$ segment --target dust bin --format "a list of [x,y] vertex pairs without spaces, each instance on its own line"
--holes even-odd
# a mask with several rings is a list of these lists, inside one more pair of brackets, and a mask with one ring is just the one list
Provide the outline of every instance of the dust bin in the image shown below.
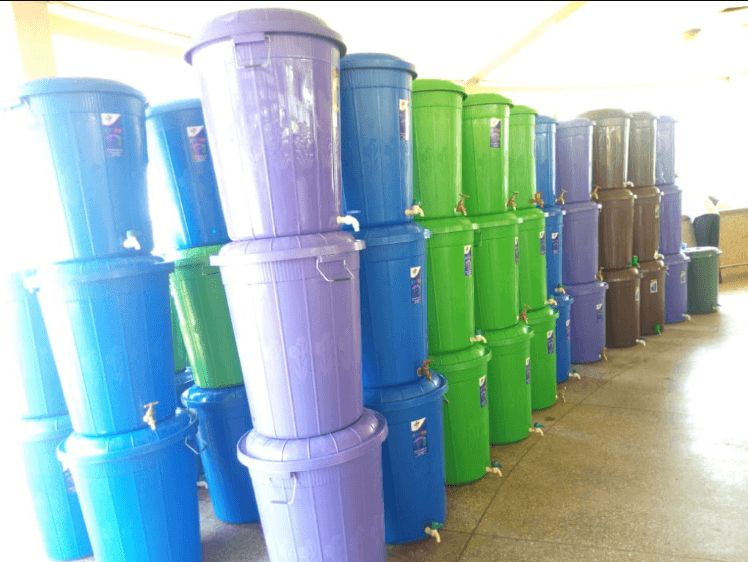
[[535,150],[536,172],[537,192],[541,193],[544,208],[555,205],[557,188],[556,183],[556,145],[557,121],[549,116],[538,115],[536,119],[535,134]]
[[242,438],[237,447],[240,462],[249,468],[259,508],[264,537],[270,559],[274,562],[295,562],[299,560],[358,560],[370,562],[386,562],[382,475],[382,443],[387,436],[388,428],[383,415],[365,409],[360,419],[353,425],[330,434],[297,440],[277,440],[253,431]]
[[682,191],[675,185],[664,185],[659,187],[661,193],[660,230],[659,253],[666,255],[676,254],[680,252],[682,240]]
[[196,439],[197,421],[195,413],[179,410],[172,417],[157,425],[155,430],[148,428],[129,433],[104,437],[87,437],[74,433],[58,447],[58,458],[72,472],[96,560],[102,562],[139,562],[143,560],[178,560],[182,562],[198,562],[202,559],[199,523],[195,454],[199,445]]
[[475,226],[469,218],[456,218],[423,221],[422,226],[431,231],[432,235],[427,242],[426,269],[428,273],[427,287],[428,345],[430,354],[450,352],[468,347],[475,332],[473,257],[474,231]]
[[606,293],[609,285],[602,281],[597,280],[592,282],[582,284],[566,285],[565,290],[575,300],[570,312],[571,342],[571,363],[589,363],[599,361],[602,357],[602,352],[606,345]]
[[417,370],[428,357],[427,340],[427,302],[426,239],[432,234],[417,224],[403,224],[361,230],[356,236],[364,241],[366,245],[360,256],[361,329],[363,388],[377,388],[399,385],[414,381],[418,378]]
[[184,56],[200,76],[204,116],[228,232],[232,240],[267,238],[339,230],[337,219],[341,210],[339,58],[345,54],[345,47],[339,34],[313,15],[292,10],[261,8],[230,13],[216,18],[203,27]]
[[59,264],[41,269],[28,285],[39,289],[39,297],[46,325],[55,327],[49,334],[73,427],[77,433],[92,436],[129,432],[147,427],[144,416],[152,414],[155,421],[159,422],[173,415],[177,405],[173,381],[174,367],[168,280],[174,265],[154,256],[134,257]]
[[414,65],[394,56],[378,53],[359,53],[346,55],[341,61],[340,90],[342,140],[341,144],[342,166],[342,181],[345,198],[346,212],[355,216],[364,228],[409,221],[411,216],[405,213],[413,203],[411,96],[412,81],[416,76]]
[[624,189],[627,179],[629,151],[630,118],[628,113],[619,109],[602,109],[587,112],[579,116],[594,121],[593,142],[593,184],[602,189]]
[[574,298],[566,294],[558,294],[553,297],[558,303],[553,307],[558,313],[558,318],[556,322],[556,382],[560,383],[568,380],[571,367],[571,311],[573,307]]
[[535,333],[531,343],[531,405],[533,411],[547,408],[555,404],[556,400],[557,357],[555,328],[559,313],[555,311],[548,305],[540,309],[527,312],[528,323]]
[[665,185],[674,183],[676,178],[675,169],[675,127],[676,121],[672,116],[663,115],[658,117],[657,124],[656,149],[656,186]]
[[[462,173],[462,110],[463,100],[466,96],[464,88],[449,81],[416,79],[413,83],[413,196],[416,204],[421,206],[427,220],[456,216],[457,206],[461,199]],[[467,212],[474,214],[470,208],[470,200],[463,202]]]
[[405,385],[364,391],[364,406],[382,414],[387,421],[388,437],[383,444],[382,453],[385,529],[385,542],[389,544],[407,543],[427,538],[424,529],[431,522],[443,524],[446,517],[446,502],[442,403],[444,394],[447,390],[447,382],[440,374],[432,373],[432,381],[424,377]]
[[687,277],[688,295],[688,314],[710,313],[715,311],[718,304],[718,298],[719,284],[718,280],[719,272],[719,257],[723,252],[716,247],[694,247],[684,249],[686,256],[690,258]]
[[166,210],[162,207],[154,219],[158,221],[168,208],[169,219],[163,226],[173,249],[182,250],[194,247],[225,244],[229,239],[221,205],[200,99],[174,101],[173,102],[148,108],[146,112],[146,129],[150,152],[149,172],[154,174],[149,186],[151,192],[158,191],[162,201],[171,203]]
[[636,197],[635,206],[633,244],[633,255],[638,257],[640,262],[649,261],[657,258],[660,239],[660,219],[661,195],[658,187],[650,187],[636,188],[631,190]]
[[251,417],[247,400],[246,391],[243,385],[230,388],[212,389],[202,389],[195,385],[182,394],[182,404],[196,413],[199,421],[198,436],[201,442],[201,458],[215,514],[222,521],[237,524],[258,521],[259,516],[251,481],[246,469],[238,460],[236,454],[236,446],[243,435],[252,429]]
[[216,245],[185,250],[173,254],[175,270],[170,277],[171,294],[175,302],[193,376],[197,385],[203,388],[219,388],[235,386],[244,383],[225,292],[218,267],[209,265],[210,258],[218,253],[222,246]]
[[688,306],[688,281],[687,277],[689,258],[685,253],[679,252],[679,253],[665,256],[664,260],[667,267],[665,286],[665,295],[666,299],[665,308],[665,319],[666,323],[675,323],[683,321],[687,318],[686,314]]
[[556,207],[545,208],[546,217],[545,222],[546,258],[547,290],[548,294],[555,294],[556,290],[562,283],[562,274],[563,240],[564,236],[563,231],[563,219],[565,212],[564,208]]
[[512,327],[486,333],[487,345],[491,349],[492,359],[488,364],[487,392],[489,404],[490,443],[496,445],[511,443],[524,439],[529,435],[531,423],[531,340],[534,336],[534,329],[521,322]]
[[593,142],[593,122],[587,119],[575,119],[558,123],[556,131],[556,183],[557,201],[561,204],[567,204],[589,201],[591,192],[593,179],[592,172]]
[[474,220],[476,225],[474,250],[475,258],[475,325],[477,329],[484,331],[506,328],[516,324],[519,311],[519,226],[521,222],[514,213],[504,213],[498,215],[479,217]]
[[462,125],[462,192],[469,197],[464,204],[468,206],[471,215],[488,215],[506,212],[508,199],[509,147],[509,116],[512,103],[508,98],[492,93],[482,93],[468,96],[463,102]]
[[25,187],[33,192],[32,201],[44,203],[45,213],[34,213],[43,222],[32,226],[26,236],[29,252],[45,263],[79,259],[105,258],[125,255],[146,254],[154,250],[146,187],[145,99],[142,93],[124,84],[101,79],[53,77],[27,82],[19,90],[20,101],[13,113],[22,121],[19,142],[33,166],[24,167]]
[[366,246],[347,232],[329,232],[319,234],[229,243],[210,262],[220,267],[243,373],[254,429],[269,437],[295,439],[334,432],[355,422],[362,413],[361,328],[359,282],[359,251]]
[[545,226],[546,213],[540,209],[534,208],[518,211],[514,214],[523,221],[519,226],[519,304],[521,309],[527,305],[533,309],[538,309],[544,306],[547,295],[547,269],[546,260],[547,246]]
[[449,385],[444,406],[444,426],[446,483],[450,485],[468,483],[479,479],[485,475],[490,462],[489,405],[487,390],[487,365],[491,358],[491,350],[481,344],[476,344],[464,350],[442,355],[432,355],[433,362],[432,369],[444,375]]
[[594,201],[577,202],[559,206],[565,213],[563,217],[563,238],[561,266],[563,284],[577,284],[588,283],[595,278],[599,265],[599,218],[602,205]]
[[599,191],[594,199],[601,204],[599,219],[599,266],[605,269],[619,269],[628,267],[633,259],[634,221],[636,196],[628,189],[608,189]]
[[91,546],[82,513],[75,482],[69,470],[64,470],[56,455],[57,446],[72,432],[72,426],[67,415],[36,420],[23,420],[18,427],[18,438],[21,443],[25,472],[32,503],[47,556],[52,560],[71,560],[86,557],[92,554]]
[[68,412],[52,350],[37,295],[26,290],[24,283],[24,275],[20,273],[12,273],[4,277],[2,300],[4,301],[5,334],[9,337],[8,346],[10,350],[11,374],[17,384],[13,386],[19,392],[14,398],[15,406],[23,418],[40,418],[61,416]]
[[603,279],[608,285],[606,296],[606,346],[610,348],[622,348],[635,346],[640,338],[640,286],[641,274],[637,268],[631,267],[623,269],[603,271]]
[[657,148],[656,143],[658,118],[649,112],[636,112],[631,114],[629,145],[628,180],[635,187],[645,187],[655,185],[656,176],[655,169]]
[[514,198],[516,209],[523,209],[534,208],[536,203],[542,207],[540,195],[536,196],[535,133],[537,111],[529,107],[521,105],[516,105],[511,108],[510,117],[509,150],[509,196]]
[[659,335],[664,328],[666,303],[666,275],[667,267],[664,261],[659,260],[640,262],[639,269],[642,276],[640,294],[641,299],[640,310],[641,335]]

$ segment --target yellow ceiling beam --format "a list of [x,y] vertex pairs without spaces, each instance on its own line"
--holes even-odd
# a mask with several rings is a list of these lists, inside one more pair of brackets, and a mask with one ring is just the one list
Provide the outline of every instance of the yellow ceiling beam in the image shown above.
[[46,2],[40,1],[11,1],[11,5],[22,72],[25,80],[31,80],[58,75],[52,46],[51,31]]

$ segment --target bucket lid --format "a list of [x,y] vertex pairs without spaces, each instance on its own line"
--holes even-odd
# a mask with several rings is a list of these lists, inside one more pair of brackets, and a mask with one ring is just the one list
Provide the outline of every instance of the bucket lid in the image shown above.
[[58,456],[64,465],[100,464],[129,459],[155,452],[179,441],[186,440],[189,434],[197,432],[197,418],[195,413],[188,410],[177,409],[174,415],[158,423],[155,429],[146,428],[130,432],[99,437],[93,437],[74,433],[58,447]]
[[186,110],[198,110],[202,111],[202,104],[200,99],[190,99],[186,100],[180,100],[153,106],[146,108],[146,119],[159,115]]
[[609,287],[605,281],[596,280],[589,283],[564,285],[565,290],[570,294],[577,297],[590,294],[596,294],[602,292],[604,293]]
[[594,126],[593,122],[589,119],[583,118],[574,119],[565,121],[561,121],[557,123],[557,133],[560,134],[567,129],[574,129],[580,127],[590,127]]
[[16,425],[16,429],[19,441],[24,443],[56,440],[61,441],[73,432],[73,428],[69,415],[66,414],[61,416],[35,419],[26,419],[20,420]]
[[715,247],[703,246],[705,247],[689,247],[684,249],[683,252],[692,259],[695,258],[710,257],[722,254],[722,251]]
[[464,217],[453,217],[451,218],[433,219],[418,221],[422,226],[430,231],[432,235],[444,234],[454,232],[463,232],[475,230],[476,226],[471,219]]
[[514,105],[511,109],[511,115],[528,114],[533,115],[537,115],[537,110],[525,105]]
[[147,101],[145,95],[139,91],[122,83],[110,80],[91,78],[65,77],[49,77],[30,81],[20,86],[18,92],[19,98],[41,95],[72,93],[107,93],[128,95],[140,98],[143,102]]
[[628,200],[632,201],[636,199],[635,194],[631,190],[623,188],[618,189],[600,189],[597,194],[599,202],[600,201]]
[[388,54],[380,53],[357,53],[344,56],[341,60],[340,67],[342,71],[360,69],[375,69],[400,70],[409,72],[415,79],[417,75],[415,65],[397,57]]
[[220,408],[224,408],[238,402],[247,402],[247,395],[245,386],[242,384],[237,386],[213,389],[214,388],[204,388],[194,385],[185,391],[182,396],[182,401],[185,406],[192,409]]
[[657,186],[661,192],[663,196],[668,195],[679,193],[681,191],[679,187],[675,184],[666,184]]
[[578,117],[597,121],[609,119],[616,119],[629,118],[631,114],[621,109],[603,108],[605,109],[592,110],[582,113]]
[[557,301],[558,305],[551,305],[555,311],[561,309],[559,308],[570,306],[574,301],[574,296],[567,294],[558,293],[553,295],[553,299]]
[[223,246],[222,244],[216,245],[197,247],[172,252],[166,256],[166,259],[174,262],[175,269],[210,265],[210,257],[217,254]]
[[193,374],[191,369],[188,365],[185,369],[175,373],[174,378],[175,386],[179,387],[193,382]]
[[549,306],[545,306],[539,309],[531,310],[527,311],[528,324],[532,325],[553,319],[558,319],[558,312]]
[[690,262],[691,260],[689,256],[683,252],[678,252],[678,253],[664,256],[665,264],[669,267],[675,266]]
[[211,264],[218,266],[242,263],[258,263],[295,260],[330,255],[334,255],[361,250],[365,248],[365,242],[355,239],[352,234],[342,231],[329,232],[254,240],[236,241],[223,246],[218,255],[212,257]]
[[673,123],[671,124],[677,123],[677,121],[674,117],[667,115],[660,115],[658,118],[658,124],[661,123],[668,123],[666,124]]
[[546,218],[552,218],[554,219],[563,217],[566,213],[566,211],[563,207],[557,206],[553,206],[551,207],[547,207],[541,210],[545,213]]
[[448,389],[448,384],[445,378],[438,373],[432,373],[432,381],[425,377],[421,377],[417,380],[406,384],[381,388],[364,389],[364,405],[368,408],[376,406],[377,411],[381,411],[386,413],[415,407],[433,400],[445,394]]
[[630,189],[637,199],[643,199],[655,197],[660,197],[661,193],[657,186],[648,186],[646,187],[635,187]]
[[174,264],[152,255],[141,255],[128,257],[70,262],[50,265],[39,269],[35,276],[27,278],[26,286],[30,288],[39,288],[49,285],[65,286],[92,283],[133,276],[163,273],[168,274],[174,270]]
[[523,221],[513,213],[506,212],[504,213],[475,217],[473,220],[474,228],[483,230],[485,229],[510,226],[515,226],[521,224]]
[[536,220],[544,221],[546,214],[543,210],[536,208],[531,208],[527,209],[517,210],[512,213],[521,219],[520,230],[527,229],[531,229],[536,226],[533,221],[538,221]]
[[402,224],[363,229],[353,235],[357,238],[364,241],[367,248],[388,245],[402,244],[420,241],[431,237],[431,231],[424,228],[418,223],[406,223]]
[[380,446],[388,434],[388,430],[385,418],[379,413],[365,408],[361,417],[352,425],[332,433],[301,439],[276,439],[264,436],[256,431],[252,431],[242,437],[237,446],[237,455],[240,462],[251,469],[255,467],[263,472],[278,473],[289,473],[329,468],[349,461],[364,455],[374,448]]
[[508,346],[534,337],[534,330],[523,322],[519,322],[514,326],[498,330],[490,331],[485,332],[485,336],[488,341],[487,345],[491,348],[502,346]]
[[429,355],[429,358],[434,360],[432,369],[441,373],[449,373],[467,370],[488,362],[491,357],[491,352],[489,348],[480,343],[476,343],[468,348],[454,352],[437,355]]
[[201,29],[185,53],[184,57],[187,63],[192,64],[192,54],[197,49],[219,41],[236,38],[253,33],[310,35],[328,39],[339,47],[341,56],[345,55],[346,48],[341,35],[329,28],[323,20],[311,14],[301,11],[276,8],[259,8],[239,11],[223,15],[212,20]]
[[591,201],[584,201],[576,203],[568,203],[563,205],[559,205],[559,208],[564,210],[567,217],[579,213],[590,211],[594,209],[599,209],[603,206],[595,201],[589,200]]
[[652,122],[657,121],[657,116],[650,112],[644,111],[640,111],[638,112],[634,112],[630,114],[631,119],[633,124],[635,122],[643,122],[648,123]]
[[467,97],[464,87],[447,80],[431,79],[418,79],[413,81],[412,86],[412,90],[414,93],[436,91],[447,91],[462,94],[463,100]]
[[663,270],[667,269],[666,263],[662,260],[652,260],[644,262],[640,262],[638,267],[640,271],[643,276],[648,276],[654,273],[658,273]]
[[642,276],[638,268],[633,267],[613,270],[603,270],[603,276],[605,281],[609,283],[618,282],[626,282],[640,279]]
[[512,106],[513,104],[510,99],[501,95],[493,93],[479,93],[468,95],[463,102],[463,107],[486,105],[492,105],[499,104]]
[[557,120],[549,116],[541,115],[537,115],[536,120],[536,125],[540,125],[557,124],[558,122]]

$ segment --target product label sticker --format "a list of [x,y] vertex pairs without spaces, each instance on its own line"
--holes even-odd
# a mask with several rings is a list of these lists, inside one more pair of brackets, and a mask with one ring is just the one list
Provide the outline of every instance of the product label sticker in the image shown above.
[[546,339],[547,339],[547,351],[549,355],[553,354],[555,350],[555,345],[554,330],[549,330],[551,331],[547,331]]
[[411,130],[410,119],[411,113],[409,100],[405,99],[400,99],[399,102],[400,140],[410,140],[410,128]]
[[338,114],[340,110],[339,104],[340,102],[339,79],[339,74],[337,70],[333,67],[331,76],[332,80],[332,105],[334,114]]
[[657,280],[653,280],[651,281],[650,282],[650,293],[657,293],[658,291],[658,284]]
[[596,306],[597,316],[597,320],[600,322],[604,320],[603,315],[603,303],[598,303]]
[[526,364],[525,368],[526,380],[526,384],[529,385],[531,384],[531,358],[527,357],[525,362]]
[[423,268],[420,266],[410,268],[411,290],[411,304],[417,304],[421,303],[422,297],[422,274],[421,276],[422,269]]
[[685,284],[687,281],[687,272],[686,270],[682,270],[680,273],[680,282],[681,284]]
[[571,332],[570,319],[567,319],[566,322],[566,334],[567,340],[571,340]]
[[660,218],[660,205],[656,205],[655,208],[655,217],[656,219]]
[[113,157],[120,157],[124,155],[123,132],[122,125],[120,121],[121,114],[101,113],[101,118],[102,130],[104,138],[104,146],[106,156]]
[[190,152],[193,162],[198,163],[208,161],[208,148],[206,131],[204,126],[192,126],[186,128],[186,130]]
[[65,484],[68,495],[76,495],[77,493],[74,480],[71,471],[68,469],[64,469],[63,473]]
[[636,287],[635,294],[635,302],[639,302],[640,300],[640,287]]
[[414,457],[418,457],[426,455],[428,451],[427,444],[427,419],[426,417],[417,420],[411,421],[411,429]]
[[486,383],[488,377],[484,376],[479,379],[480,391],[480,407],[482,408],[486,407],[487,403],[487,387]]
[[556,256],[559,252],[560,246],[560,239],[558,231],[551,234],[552,238],[552,254]]
[[541,231],[539,236],[540,242],[540,255],[546,255],[546,241],[545,232]]
[[515,237],[514,245],[515,247],[515,264],[518,264],[519,260],[519,242],[518,237]]
[[501,148],[501,119],[497,118],[491,118],[490,123],[490,148]]
[[464,245],[464,272],[466,277],[472,276],[472,245]]

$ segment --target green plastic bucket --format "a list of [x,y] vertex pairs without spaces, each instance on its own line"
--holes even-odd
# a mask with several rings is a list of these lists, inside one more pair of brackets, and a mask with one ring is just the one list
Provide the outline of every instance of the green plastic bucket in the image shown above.
[[469,197],[465,203],[471,215],[489,215],[506,212],[507,208],[509,185],[509,118],[512,101],[498,94],[484,93],[467,96],[463,103],[462,124],[462,192]]
[[[537,111],[526,106],[516,105],[510,110],[509,155],[509,196],[514,195],[515,199],[516,209],[525,209],[535,207],[534,200],[536,192],[535,133]],[[550,205],[554,202],[546,202]]]
[[174,301],[173,295],[170,299],[172,336],[173,340],[173,353],[174,357],[175,373],[181,372],[187,368],[188,364],[188,360],[187,351],[181,331],[178,315]]
[[723,252],[715,247],[694,247],[685,249],[685,253],[691,260],[688,265],[687,279],[688,283],[688,314],[710,313],[715,311],[718,304],[719,280],[719,257]]
[[233,329],[219,269],[209,264],[210,257],[217,254],[222,246],[215,245],[190,249],[177,252],[174,259],[175,271],[170,275],[172,296],[175,302],[191,368],[195,382],[200,388],[221,388],[240,385],[243,381]]
[[521,440],[529,436],[532,419],[531,412],[531,341],[534,336],[534,329],[521,322],[512,327],[485,333],[493,357],[488,366],[488,387],[490,426],[490,444],[506,444]]
[[526,305],[533,309],[539,309],[543,307],[547,298],[546,246],[545,233],[545,213],[539,209],[527,209],[513,213],[522,221],[519,226],[519,304],[521,309]]
[[550,307],[544,307],[539,310],[534,310],[527,313],[528,323],[533,330],[535,335],[532,340],[531,347],[531,405],[533,411],[550,407],[556,402],[557,368],[556,338],[555,331],[556,323],[559,313]]
[[464,349],[471,344],[470,338],[475,334],[473,260],[474,226],[472,221],[466,218],[454,218],[423,221],[422,226],[432,232],[431,238],[427,240],[426,264],[427,278],[427,302],[429,349],[429,354],[439,354]]
[[[454,217],[460,198],[462,179],[462,104],[465,94],[464,88],[446,80],[416,79],[412,84],[413,156],[413,197],[423,210],[427,220],[438,218]],[[468,209],[469,201],[464,204]]]
[[474,268],[475,282],[475,327],[481,331],[497,330],[510,327],[517,323],[519,311],[519,230],[521,222],[513,212],[473,219],[476,227],[474,246],[475,263]]
[[457,352],[440,355],[429,355],[433,360],[432,369],[444,375],[450,385],[443,403],[446,481],[450,485],[468,483],[479,479],[485,475],[490,463],[489,416],[487,377],[487,368],[491,355],[490,349],[481,344],[475,344],[470,347]]

